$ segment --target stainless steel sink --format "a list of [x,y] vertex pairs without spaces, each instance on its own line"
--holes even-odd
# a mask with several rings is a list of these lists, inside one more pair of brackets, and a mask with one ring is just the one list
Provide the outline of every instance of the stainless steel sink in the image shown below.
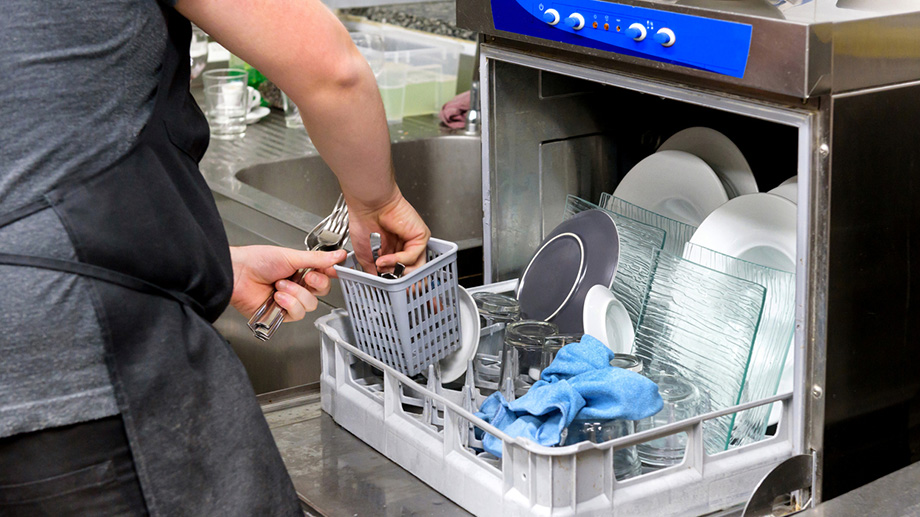
[[[480,137],[451,135],[395,142],[391,147],[398,183],[405,197],[419,212],[430,228],[433,236],[459,243],[460,249],[481,246],[482,240]],[[241,182],[301,209],[319,215],[330,211],[340,191],[336,178],[319,155],[250,166],[237,172],[236,177]]]
[[[270,244],[302,249],[304,236],[331,208],[339,192],[335,177],[319,156],[304,131],[286,128],[280,113],[274,112],[259,123],[248,127],[244,138],[237,141],[212,141],[200,168],[215,197],[231,245]],[[430,226],[434,236],[457,242],[464,251],[457,256],[461,275],[464,262],[482,274],[481,162],[479,137],[450,133],[438,127],[436,117],[413,118],[390,127],[393,157],[400,188]],[[344,304],[338,284],[333,282],[333,289],[317,310],[298,323],[285,323],[268,343],[256,340],[246,326],[246,320],[233,309],[228,309],[214,325],[230,343],[246,368],[256,392],[260,394],[317,382],[320,374],[319,333],[313,326],[315,319]]]

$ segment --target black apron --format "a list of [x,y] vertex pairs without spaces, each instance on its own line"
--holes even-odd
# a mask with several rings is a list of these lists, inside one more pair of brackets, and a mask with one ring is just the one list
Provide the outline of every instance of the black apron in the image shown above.
[[63,223],[75,249],[79,262],[24,255],[0,254],[0,264],[49,269],[77,274],[91,279],[93,304],[103,333],[107,365],[149,513],[153,515],[302,515],[295,493],[241,362],[211,324],[228,305],[233,281],[228,244],[213,197],[197,166],[209,142],[207,123],[188,90],[190,23],[171,8],[161,6],[169,32],[153,113],[131,150],[112,166],[100,171],[80,171],[47,193],[43,198],[0,216],[0,228],[45,208],[52,208]]

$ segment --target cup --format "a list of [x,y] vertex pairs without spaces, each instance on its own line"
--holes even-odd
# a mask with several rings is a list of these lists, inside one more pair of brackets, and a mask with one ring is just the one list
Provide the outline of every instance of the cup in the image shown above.
[[550,338],[558,335],[558,326],[552,323],[541,321],[520,321],[508,324],[505,330],[505,337],[503,345],[503,358],[501,366],[501,389],[507,399],[513,399],[524,395],[536,381],[540,379],[543,369],[549,366],[557,351],[564,343],[560,340],[550,343]]
[[643,370],[643,365],[639,359],[636,356],[627,354],[616,354],[614,358],[609,361],[610,366],[624,369],[641,374]]
[[258,92],[248,87],[248,72],[241,69],[216,69],[204,72],[202,76],[204,84],[206,105],[205,113],[209,123],[212,138],[223,140],[232,140],[242,138],[246,129],[246,116],[254,99]]
[[[571,445],[585,441],[596,443],[602,443],[635,433],[635,421],[621,419],[604,421],[592,420],[582,420],[577,418],[564,430],[563,445]],[[615,478],[619,481],[638,476],[641,472],[641,466],[636,445],[615,450],[613,459]]]
[[261,106],[262,97],[261,93],[255,88],[247,85],[247,91],[249,96],[247,113]]
[[472,295],[477,306],[481,321],[480,341],[473,361],[474,373],[474,385],[482,390],[497,390],[499,386],[501,359],[506,325],[520,319],[520,306],[517,300],[510,296],[494,293],[476,293]]
[[[699,389],[685,378],[665,373],[648,374],[649,379],[656,383],[663,401],[663,407],[660,412],[637,423],[637,432],[639,432],[677,422],[696,416],[705,410],[703,398]],[[655,470],[680,463],[683,459],[687,443],[687,433],[681,432],[637,445],[638,455],[643,465],[651,470]]]
[[288,96],[282,91],[282,105],[284,113],[284,118],[286,127],[294,129],[299,128],[304,129],[305,127],[298,108]]

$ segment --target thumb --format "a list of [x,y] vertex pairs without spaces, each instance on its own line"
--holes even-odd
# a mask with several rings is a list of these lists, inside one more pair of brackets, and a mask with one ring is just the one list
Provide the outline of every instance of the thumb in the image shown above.
[[290,250],[288,257],[288,261],[295,269],[312,268],[319,270],[323,270],[341,262],[346,258],[347,254],[346,250],[338,250],[329,252],[317,251],[302,251]]

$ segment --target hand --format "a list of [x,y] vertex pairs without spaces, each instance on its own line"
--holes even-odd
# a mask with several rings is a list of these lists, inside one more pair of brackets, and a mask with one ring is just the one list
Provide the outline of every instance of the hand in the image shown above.
[[407,267],[407,272],[419,267],[426,262],[427,244],[431,234],[429,229],[417,212],[397,189],[395,198],[378,209],[362,209],[349,203],[349,220],[351,241],[359,261],[364,271],[373,273],[375,269],[369,242],[369,233],[376,232],[381,234],[381,247],[380,254],[375,267],[381,272],[391,271],[398,261]]
[[[346,252],[342,250],[331,252],[319,252],[301,251],[275,246],[230,247],[234,276],[234,286],[230,304],[248,319],[272,293],[273,288],[277,290],[273,298],[286,312],[285,321],[296,321],[302,319],[306,313],[316,309],[318,296],[329,294],[332,266],[345,259]],[[297,270],[312,267],[316,269],[306,275],[306,289],[288,280]]]

